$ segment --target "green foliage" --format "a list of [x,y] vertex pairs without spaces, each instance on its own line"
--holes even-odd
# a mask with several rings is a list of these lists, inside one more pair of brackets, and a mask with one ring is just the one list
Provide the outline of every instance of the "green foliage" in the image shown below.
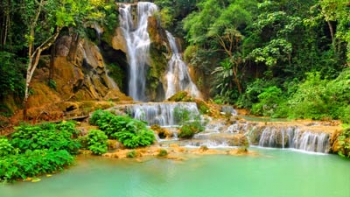
[[214,84],[213,82],[214,87],[212,89],[212,93],[220,97],[221,101],[222,99],[224,103],[230,103],[237,98],[238,95],[236,90],[234,90],[233,71],[233,65],[230,61],[229,59],[226,59],[221,62],[219,67],[216,67],[212,73],[210,73],[214,75]]
[[24,179],[28,177],[31,177],[46,173],[50,173],[55,172],[59,170],[63,170],[67,166],[71,165],[74,158],[65,150],[54,151],[50,150],[27,150],[25,153],[16,155],[9,155],[0,159],[0,181],[14,181],[21,178]]
[[185,108],[180,107],[177,107],[174,109],[174,113],[175,119],[179,125],[182,125],[178,136],[181,138],[186,138],[188,139],[193,137],[194,135],[195,134],[203,131],[204,129],[204,125],[201,119],[200,115],[192,113]]
[[0,101],[10,94],[14,94],[22,97],[24,93],[24,81],[22,77],[23,63],[19,62],[21,61],[16,60],[16,56],[15,54],[4,51],[0,51],[0,60],[1,64],[0,69],[0,90],[1,88],[0,97]]
[[130,150],[132,151],[127,152],[126,156],[128,157],[126,158],[135,158],[137,156],[137,152],[134,150]]
[[190,111],[183,107],[177,107],[174,109],[174,113],[175,121],[180,125],[181,125],[189,121],[190,120],[192,115]]
[[57,86],[57,84],[55,80],[51,79],[50,78],[48,85],[51,89],[56,90]]
[[271,86],[267,88],[263,90],[263,92],[258,95],[259,102],[253,105],[252,109],[252,113],[257,115],[272,116],[275,112],[278,107],[279,103],[283,101],[282,92],[283,91],[279,88],[275,86]]
[[155,137],[152,131],[147,128],[145,123],[139,120],[134,119],[127,116],[119,116],[113,115],[111,112],[99,110],[94,112],[90,119],[90,124],[99,126],[99,129],[105,132],[108,137],[114,139],[118,139],[125,147],[129,148],[133,148],[147,146],[153,144]]
[[54,151],[61,150],[65,150],[72,154],[77,154],[80,147],[80,145],[76,139],[73,139],[73,136],[77,134],[77,131],[73,128],[74,123],[70,122],[62,122],[58,124],[49,123],[45,123],[40,125],[33,126],[27,125],[22,125],[15,128],[16,132],[11,135],[11,140],[10,142],[13,147],[19,149],[20,153],[24,153],[26,150],[30,150],[47,149]]
[[143,147],[151,145],[154,142],[155,138],[154,134],[151,130],[144,128],[143,129],[139,128],[137,129],[139,130],[124,130],[120,132],[115,133],[116,138],[126,147],[129,148]]
[[239,151],[243,152],[247,152],[250,145],[247,137],[245,136],[244,136],[240,138],[239,143],[240,144],[239,147]]
[[6,138],[0,138],[0,157],[9,156],[7,155],[15,154],[15,152],[16,152],[14,148]]
[[107,142],[108,138],[105,133],[99,130],[90,130],[87,136],[87,141],[88,149],[92,151],[92,153],[96,155],[100,155],[106,153],[107,151]]
[[264,90],[265,89],[270,86],[273,86],[273,82],[271,81],[265,81],[267,80],[256,78],[253,82],[248,84],[246,90],[244,94],[239,97],[239,99],[236,104],[240,107],[246,108],[250,108],[254,105],[253,104],[258,102],[258,95],[262,93]]
[[338,137],[338,143],[339,149],[338,154],[343,157],[347,157],[350,158],[350,128],[345,128],[342,132]]
[[163,149],[160,149],[158,155],[156,156],[161,157],[166,157],[168,154],[167,150]]
[[120,89],[123,89],[124,87],[124,83],[123,83],[126,77],[126,75],[125,71],[122,70],[120,66],[114,64],[110,64],[108,65],[109,71],[109,76],[111,76],[111,77],[117,84]]
[[15,128],[16,131],[10,136],[10,140],[1,138],[0,141],[0,182],[5,181],[13,181],[17,179],[36,176],[45,173],[50,173],[58,171],[56,170],[61,170],[72,163],[74,158],[71,154],[77,154],[80,146],[76,139],[72,139],[73,136],[78,134],[78,132],[75,128],[75,122],[62,122],[58,124],[48,123],[34,126],[24,125]]
[[320,73],[308,73],[307,79],[304,83],[300,84],[297,91],[287,103],[290,109],[289,114],[290,117],[295,118],[321,119],[327,115],[328,106],[327,101],[328,99],[326,93],[326,88],[328,81],[321,79]]

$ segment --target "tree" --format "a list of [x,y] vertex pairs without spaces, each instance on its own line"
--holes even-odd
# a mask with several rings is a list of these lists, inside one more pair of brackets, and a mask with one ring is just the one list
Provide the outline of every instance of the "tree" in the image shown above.
[[242,70],[243,59],[242,54],[242,40],[245,38],[239,30],[242,29],[242,30],[251,23],[252,19],[251,13],[255,7],[256,1],[245,1],[237,0],[230,4],[222,11],[220,15],[209,28],[207,35],[209,37],[214,37],[217,41],[221,47],[221,50],[225,52],[228,57],[229,61],[232,66],[232,77],[237,87],[239,95],[244,91],[242,89],[240,77]]
[[[52,0],[45,1],[43,0],[38,1],[26,0],[25,2],[27,13],[24,17],[28,32],[25,36],[27,40],[28,50],[28,60],[26,77],[25,88],[25,93],[23,102],[24,108],[23,112],[23,116],[26,120],[27,112],[27,103],[29,95],[29,87],[35,70],[37,66],[42,52],[50,47],[55,41],[59,34],[61,29],[65,26],[74,25],[74,20],[73,15],[79,10],[76,10],[76,5],[75,1],[71,0],[67,0],[59,2]],[[49,30],[50,34],[46,35],[42,33],[45,28]],[[43,38],[44,35],[46,39],[36,42],[36,38]]]

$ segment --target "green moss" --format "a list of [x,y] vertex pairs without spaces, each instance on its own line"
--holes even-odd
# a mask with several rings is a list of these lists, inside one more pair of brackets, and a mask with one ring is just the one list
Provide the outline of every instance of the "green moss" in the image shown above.
[[127,74],[121,67],[117,65],[112,63],[112,64],[107,65],[109,71],[108,75],[115,81],[120,89],[124,89],[124,84],[125,78]]
[[147,91],[150,92],[155,92],[155,91],[158,86],[160,82],[159,78],[160,79],[162,75],[166,70],[167,66],[167,62],[166,55],[167,51],[166,47],[159,43],[152,43],[150,47],[150,63],[148,72],[147,77]]
[[166,157],[168,154],[167,150],[163,149],[160,149],[158,155],[156,156],[161,157]]
[[185,91],[179,91],[168,99],[170,101],[180,102],[181,101],[193,101],[193,98],[189,96],[187,92]]

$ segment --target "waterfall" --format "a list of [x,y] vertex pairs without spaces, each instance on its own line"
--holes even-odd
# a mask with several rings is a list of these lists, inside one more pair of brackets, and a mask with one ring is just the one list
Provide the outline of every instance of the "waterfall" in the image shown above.
[[195,115],[199,115],[199,112],[196,103],[183,103],[180,102],[176,103],[148,103],[132,104],[117,106],[113,108],[117,109],[122,110],[128,114],[133,118],[145,121],[150,125],[157,124],[161,126],[171,126],[178,125],[179,123],[175,114],[176,109],[182,109],[186,110],[191,114]]
[[182,60],[181,56],[179,52],[176,44],[175,39],[171,34],[170,32],[166,31],[167,36],[172,53],[171,59],[169,60],[168,65],[168,70],[166,76],[167,81],[166,98],[167,99],[179,91],[185,91],[189,92],[192,97],[200,97],[200,93],[198,89],[194,83],[193,83],[189,74],[187,66]]
[[301,129],[292,127],[284,128],[267,127],[263,129],[259,142],[259,146],[265,147],[269,147],[292,148],[300,150],[312,152],[327,153],[329,148],[329,134],[325,133],[318,133],[307,131],[302,131]]
[[120,4],[119,12],[120,12],[119,18],[122,31],[126,42],[128,54],[129,71],[128,94],[130,96],[135,100],[140,101],[146,101],[145,90],[146,92],[146,75],[150,42],[150,38],[147,30],[148,22],[148,17],[155,13],[158,9],[156,5],[152,3],[146,2],[139,2],[137,5],[137,17],[138,21],[134,25],[132,14],[131,5],[126,5]]

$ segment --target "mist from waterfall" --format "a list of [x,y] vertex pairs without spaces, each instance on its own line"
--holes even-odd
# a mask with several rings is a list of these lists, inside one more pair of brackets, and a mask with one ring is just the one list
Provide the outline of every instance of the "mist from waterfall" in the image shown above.
[[181,55],[178,50],[175,39],[170,32],[166,31],[167,36],[172,53],[172,57],[168,63],[168,70],[166,76],[167,81],[166,98],[167,99],[179,91],[185,91],[189,92],[192,97],[200,97],[200,93],[198,89],[194,83],[193,83],[189,74],[187,65],[182,60]]
[[119,18],[120,22],[120,26],[122,30],[126,42],[128,54],[129,71],[128,94],[130,96],[135,100],[140,101],[146,101],[147,99],[145,94],[146,90],[146,78],[147,66],[149,57],[149,53],[150,39],[147,29],[148,23],[148,17],[154,14],[158,9],[156,5],[152,3],[146,2],[139,2],[137,5],[137,21],[135,25],[132,15],[131,5],[124,4],[120,4],[119,12],[120,12]]

